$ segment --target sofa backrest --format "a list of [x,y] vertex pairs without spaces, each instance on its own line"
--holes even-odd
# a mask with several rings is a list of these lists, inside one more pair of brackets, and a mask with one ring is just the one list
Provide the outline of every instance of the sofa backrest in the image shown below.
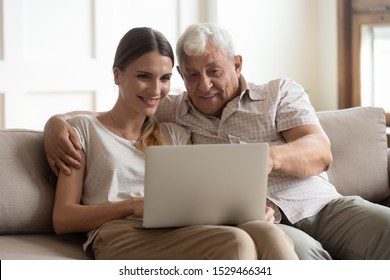
[[56,178],[51,172],[45,157],[43,142],[43,133],[38,131],[13,129],[11,130],[0,130],[0,196],[0,234],[17,233],[53,232],[51,218],[54,200],[54,195],[55,187],[54,182],[49,183]]
[[[44,154],[43,133],[39,131],[10,129],[0,131],[0,234],[17,233],[53,232],[51,216],[54,202],[55,178],[48,165]],[[377,202],[388,198],[390,194],[389,185],[388,152],[386,139],[384,113],[383,109],[375,108],[360,107],[350,109],[321,112],[317,113],[321,123],[331,142],[334,161],[328,172],[329,179],[341,194],[348,195],[359,195],[371,201]]]
[[344,195],[359,195],[368,200],[375,202],[379,202],[385,199],[390,195],[388,165],[388,154],[386,133],[385,116],[383,109],[374,107],[357,107],[353,108],[333,111],[316,112],[322,125],[330,140],[334,161],[328,172],[329,179],[340,193]]

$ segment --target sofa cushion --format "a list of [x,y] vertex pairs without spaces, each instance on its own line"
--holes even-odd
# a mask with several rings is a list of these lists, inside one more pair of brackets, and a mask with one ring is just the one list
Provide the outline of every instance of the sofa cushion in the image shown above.
[[54,199],[55,186],[49,180],[50,176],[54,176],[51,172],[45,157],[43,142],[43,133],[39,131],[11,129],[7,130],[0,130],[0,156],[1,160],[0,177],[0,191],[1,195],[0,212],[0,234],[19,233],[53,232],[51,218]]
[[84,253],[82,246],[86,239],[85,235],[79,234],[62,235],[50,234],[25,234],[21,235],[0,235],[0,260],[40,260],[73,259],[89,259]]
[[384,110],[382,108],[368,107],[356,107],[354,108],[333,111],[319,112],[317,114],[324,129],[329,137],[334,160],[332,165],[328,171],[329,179],[335,186],[340,193],[344,195],[359,195],[366,199],[374,202],[378,202],[387,198],[390,194],[389,185],[388,168],[386,131]]

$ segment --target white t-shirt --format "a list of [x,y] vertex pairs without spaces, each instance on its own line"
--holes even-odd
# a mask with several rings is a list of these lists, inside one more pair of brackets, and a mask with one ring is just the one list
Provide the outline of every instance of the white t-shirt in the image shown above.
[[[89,205],[103,204],[128,199],[132,196],[139,196],[143,197],[144,189],[144,153],[136,147],[132,141],[117,136],[102,125],[95,115],[80,115],[69,120],[69,123],[74,127],[78,134],[81,144],[86,155],[86,170],[81,204]],[[168,144],[175,145],[187,144],[190,134],[182,127],[172,123],[160,123],[160,129],[162,134],[166,139]]]
[[[95,115],[80,115],[68,120],[71,125],[75,128],[86,156],[86,170],[81,201],[85,205],[95,205],[124,200],[134,196],[143,197],[144,193],[144,180],[145,154],[137,148],[137,143],[127,140],[116,135],[102,125]],[[188,142],[190,135],[188,131],[182,127],[173,123],[159,123],[160,129],[168,144],[173,145],[183,145]],[[90,246],[98,231],[98,228],[87,232],[88,238],[83,247],[87,255],[92,255]],[[129,219],[139,219],[130,214]]]

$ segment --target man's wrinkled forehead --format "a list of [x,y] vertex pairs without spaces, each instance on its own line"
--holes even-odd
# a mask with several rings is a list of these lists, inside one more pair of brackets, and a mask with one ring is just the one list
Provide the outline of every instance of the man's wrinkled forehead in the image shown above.
[[226,53],[219,49],[214,46],[210,46],[209,48],[206,48],[202,55],[189,55],[185,54],[183,55],[182,64],[182,68],[186,70],[190,70],[192,68],[196,65],[197,67],[202,66],[202,68],[206,68],[215,67],[219,65],[223,60],[227,59]]

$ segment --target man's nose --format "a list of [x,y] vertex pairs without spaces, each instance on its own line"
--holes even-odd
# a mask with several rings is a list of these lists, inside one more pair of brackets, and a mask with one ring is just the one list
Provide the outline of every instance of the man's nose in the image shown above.
[[202,75],[199,81],[199,89],[203,92],[209,92],[210,90],[213,86],[213,84],[210,78],[206,75]]

